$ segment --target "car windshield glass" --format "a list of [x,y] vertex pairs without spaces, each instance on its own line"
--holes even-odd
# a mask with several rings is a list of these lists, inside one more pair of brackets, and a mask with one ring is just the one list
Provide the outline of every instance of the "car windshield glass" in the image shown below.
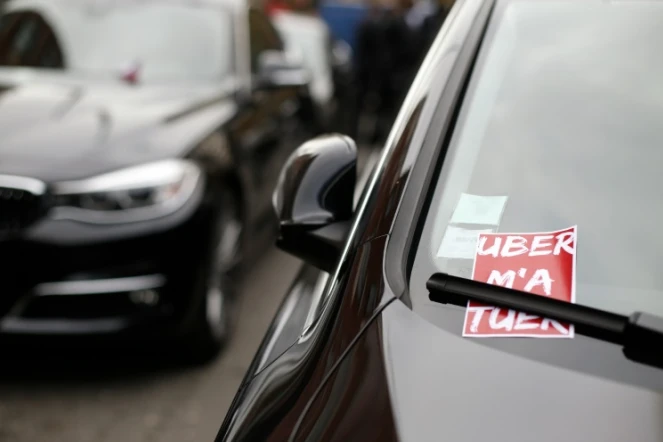
[[142,80],[200,80],[217,79],[230,72],[232,56],[232,16],[228,11],[216,5],[194,2],[167,2],[59,1],[51,13],[59,38],[63,43],[69,69],[87,72],[114,72],[140,65]]
[[[576,245],[561,240],[561,249],[574,248],[574,258],[566,264],[575,272],[574,302],[625,316],[637,310],[663,317],[663,277],[658,260],[663,243],[663,232],[658,224],[663,217],[658,201],[663,181],[663,129],[659,122],[663,113],[663,63],[657,43],[663,39],[663,2],[646,1],[502,0],[494,8],[446,151],[441,159],[439,174],[432,184],[420,234],[414,238],[414,256],[409,278],[409,300],[415,312],[456,336],[467,330],[464,315],[475,315],[468,309],[431,302],[425,284],[437,272],[472,279],[479,243],[477,230],[519,234],[555,232],[575,227]],[[482,345],[505,349],[526,356],[643,385],[659,385],[660,372],[653,374],[628,364],[616,345],[609,348],[577,334],[574,339],[478,339]],[[525,258],[525,265],[500,270],[503,277],[508,269],[523,289],[526,280],[546,291]],[[602,365],[589,363],[587,354]],[[504,285],[506,278],[491,281]]]
[[[576,286],[577,302],[625,314],[638,310],[663,315],[663,276],[658,259],[663,248],[662,210],[657,203],[663,183],[663,129],[660,122],[663,111],[663,63],[657,41],[663,41],[663,2],[511,1],[495,13],[472,78],[428,214],[423,240],[419,244],[419,257],[432,261],[436,270],[471,278],[473,259],[448,258],[459,255],[439,250],[446,232],[458,228],[504,232],[549,232],[577,225]],[[499,219],[495,222],[470,211],[482,204]],[[461,193],[479,198],[464,197],[460,208]],[[489,200],[486,196],[507,197]]]

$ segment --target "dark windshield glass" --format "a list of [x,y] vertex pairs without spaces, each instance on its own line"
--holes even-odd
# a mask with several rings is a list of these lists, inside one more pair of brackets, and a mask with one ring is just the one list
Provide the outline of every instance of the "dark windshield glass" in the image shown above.
[[[663,63],[658,42],[663,41],[663,1],[514,1],[498,2],[487,31],[434,192],[418,244],[410,282],[413,308],[437,324],[459,335],[463,329],[463,309],[431,304],[424,284],[431,274],[440,271],[471,279],[479,230],[487,232],[522,233],[553,232],[577,226],[575,302],[624,314],[639,310],[663,316],[663,276],[659,262],[663,234],[658,224],[663,214],[657,207],[663,180],[663,126],[659,125],[663,110]],[[492,345],[541,353],[536,339],[490,339]],[[565,345],[559,340],[545,344],[554,347]]]

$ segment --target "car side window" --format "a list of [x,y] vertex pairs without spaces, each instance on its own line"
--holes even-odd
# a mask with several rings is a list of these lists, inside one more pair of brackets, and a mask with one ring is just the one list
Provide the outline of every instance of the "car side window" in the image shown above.
[[10,13],[8,14],[2,14],[0,17],[0,38],[11,29],[16,22],[20,14]]
[[7,14],[3,14],[0,20],[0,64],[6,64],[5,61],[6,55],[9,49],[9,45],[12,41],[14,35],[19,27],[23,14],[17,13],[11,13]]
[[264,50],[283,50],[284,46],[280,36],[267,17],[263,12],[253,8],[249,10],[249,23],[251,66],[251,72],[256,74],[258,57]]
[[64,68],[63,57],[59,46],[53,34],[46,40],[42,49],[39,54],[36,62],[38,66],[43,68],[58,69]]
[[0,64],[8,66],[22,66],[26,57],[34,45],[38,28],[38,24],[35,18],[29,14],[25,13],[20,13],[15,15],[13,25],[3,33],[3,39],[0,45],[1,49],[0,54]]
[[64,67],[62,52],[53,30],[41,16],[32,12],[23,12],[4,15],[0,24],[0,65],[11,66],[38,67],[60,69]]

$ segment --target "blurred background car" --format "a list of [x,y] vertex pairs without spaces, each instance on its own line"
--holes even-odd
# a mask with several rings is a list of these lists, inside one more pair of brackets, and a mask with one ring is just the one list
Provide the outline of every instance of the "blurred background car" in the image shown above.
[[275,26],[282,36],[285,44],[293,53],[297,53],[303,64],[311,72],[310,93],[316,106],[316,110],[321,122],[322,131],[327,132],[334,131],[345,132],[349,130],[350,124],[347,119],[349,108],[352,104],[351,97],[353,83],[352,72],[352,48],[344,41],[333,37],[327,23],[317,15],[285,10],[279,10],[272,15],[271,19]]
[[3,269],[0,330],[3,334],[110,335],[134,332],[151,337],[175,339],[177,351],[192,361],[206,361],[217,354],[230,330],[235,276],[243,258],[259,250],[258,233],[272,228],[271,194],[280,167],[296,144],[310,135],[310,117],[300,106],[308,92],[307,72],[287,56],[278,34],[262,11],[232,0],[149,2],[113,2],[50,0],[15,0],[8,3],[0,23],[0,133],[2,137],[0,168],[0,262]]

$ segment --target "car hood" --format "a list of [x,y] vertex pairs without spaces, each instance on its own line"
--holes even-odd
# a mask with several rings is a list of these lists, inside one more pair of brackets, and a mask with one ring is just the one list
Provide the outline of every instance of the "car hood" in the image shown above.
[[[472,442],[494,440],[553,442],[564,440],[605,441],[621,442],[626,440],[663,441],[663,402],[660,370],[628,362],[616,346],[577,336],[572,340],[530,340],[541,352],[532,351],[525,355],[514,354],[508,347],[508,340],[501,339],[502,346],[488,345],[487,339],[464,339],[456,330],[462,329],[462,317],[456,310],[450,317],[450,330],[446,331],[419,316],[399,301],[394,301],[383,313],[381,319],[384,360],[395,423],[401,440],[417,442],[447,440]],[[557,363],[549,353],[564,354],[566,366]]]
[[9,68],[0,70],[0,132],[4,136],[0,145],[0,173],[35,177],[47,181],[84,177],[143,161],[177,155],[201,135],[201,131],[208,130],[231,115],[230,84],[198,85],[185,84],[157,85],[130,85],[113,78],[90,78],[68,74]]

